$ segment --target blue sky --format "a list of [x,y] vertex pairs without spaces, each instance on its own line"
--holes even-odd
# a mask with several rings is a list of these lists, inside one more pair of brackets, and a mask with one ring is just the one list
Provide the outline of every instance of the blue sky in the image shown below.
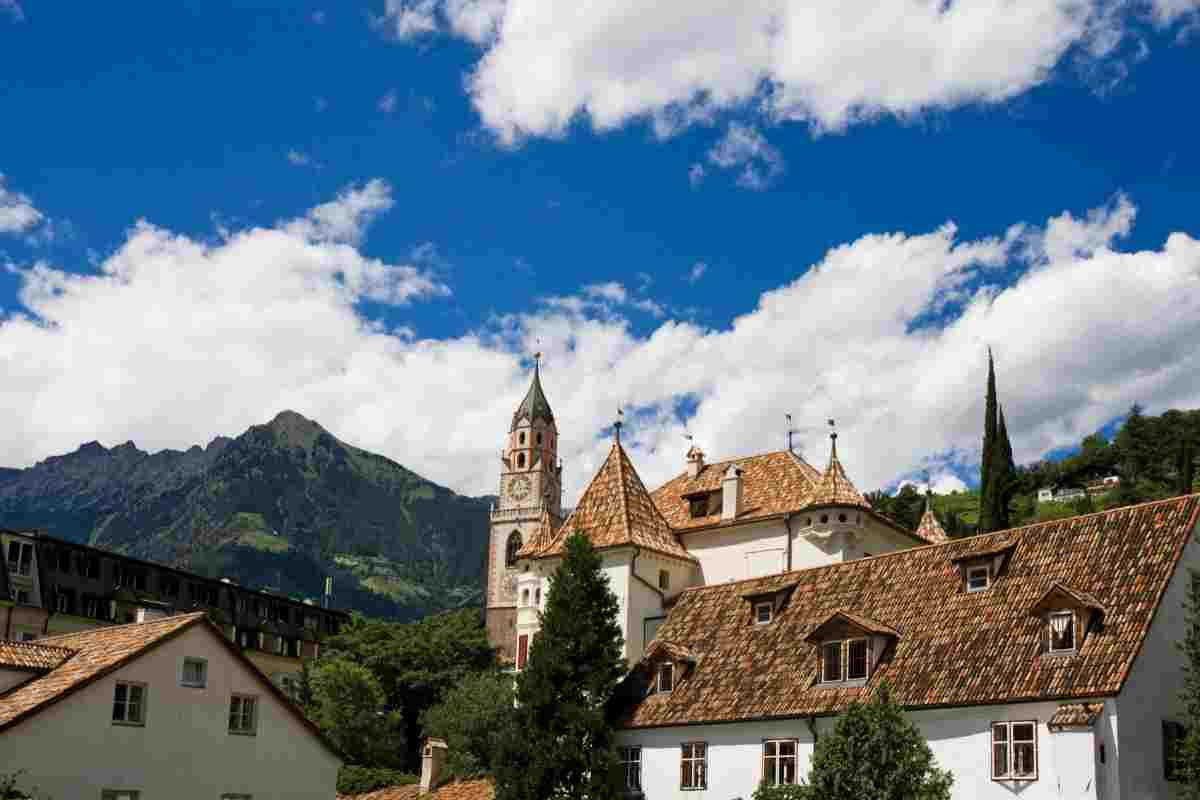
[[[291,404],[342,435],[464,491],[490,491],[505,413],[522,393],[528,352],[542,339],[547,378],[578,487],[603,455],[602,431],[618,403],[640,410],[637,436],[649,484],[682,467],[682,431],[697,433],[716,457],[779,447],[784,409],[803,419],[811,461],[825,462],[819,427],[830,414],[844,418],[842,444],[865,490],[926,468],[970,481],[984,340],[996,346],[1021,456],[1035,458],[1110,420],[1137,398],[1151,410],[1200,400],[1188,381],[1190,326],[1172,319],[1200,303],[1193,251],[1171,253],[1167,237],[1200,235],[1200,115],[1188,89],[1200,74],[1195,5],[1188,0],[1098,4],[1082,19],[1049,0],[1027,30],[962,42],[964,62],[933,78],[907,54],[922,47],[945,59],[938,28],[973,4],[892,3],[904,19],[933,15],[892,41],[868,20],[853,20],[840,52],[758,63],[754,35],[706,50],[634,11],[575,30],[539,0],[298,3],[201,2],[72,7],[70,26],[50,2],[0,0],[0,206],[35,208],[38,219],[0,229],[0,358],[19,380],[0,399],[22,432],[0,447],[0,461],[20,466],[88,439],[166,448],[234,432]],[[237,297],[191,303],[188,287],[160,270],[205,271],[228,292],[228,273],[185,255],[120,276],[141,254],[132,225],[145,219],[169,249],[187,241],[217,259],[240,236],[284,228],[324,204],[351,203],[373,180],[378,192],[346,233],[301,231],[337,313],[326,351],[250,350],[291,330],[228,325]],[[1113,279],[1101,264],[1133,283],[1113,282],[1113,292],[1147,292],[1145,303],[1122,311],[1060,298],[1082,321],[1056,329],[1060,306],[1028,308],[1046,330],[1024,330],[1016,287],[1088,266],[1100,283]],[[132,321],[153,297],[178,327],[214,325],[230,335],[210,349],[213,377],[196,371],[193,338],[171,343]],[[934,246],[925,271],[976,270],[894,306],[895,260],[903,243]],[[384,266],[393,290],[337,292],[347,272],[320,259]],[[313,273],[267,243],[235,271],[296,268],[286,276],[263,274],[263,285]],[[199,405],[181,408],[179,395],[151,388],[176,363],[192,364],[172,385]],[[853,275],[818,292],[809,272],[820,263]],[[722,27],[722,10],[714,1],[683,25]],[[900,321],[873,341],[863,316]],[[802,29],[775,45],[809,56]],[[1150,321],[1137,345],[1124,346],[1127,327]],[[38,274],[60,287],[31,301]],[[927,379],[940,388],[935,402],[913,385]],[[803,305],[772,312],[770,304],[803,295]],[[80,391],[101,395],[79,411]],[[897,437],[898,421],[923,433]],[[371,364],[361,367],[364,330]]]

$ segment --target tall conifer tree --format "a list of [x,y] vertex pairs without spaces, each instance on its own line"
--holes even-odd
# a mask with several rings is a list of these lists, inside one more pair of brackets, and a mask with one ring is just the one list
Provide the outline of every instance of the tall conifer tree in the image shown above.
[[1194,451],[1191,439],[1185,435],[1181,440],[1180,447],[1179,462],[1177,468],[1178,479],[1177,494],[1182,495],[1191,494],[1193,490],[1194,476]]
[[988,351],[988,372],[985,408],[985,420],[981,461],[980,490],[981,505],[980,512],[980,532],[984,531],[984,518],[986,511],[986,505],[983,500],[987,495],[993,455],[997,434],[997,402],[994,364],[991,350],[989,346]]
[[613,800],[621,795],[612,721],[608,717],[608,704],[625,670],[620,629],[617,622],[619,605],[601,568],[601,560],[586,536],[577,531],[567,539],[565,558],[552,578],[539,634],[533,639],[526,664],[517,679],[517,703],[496,755],[497,800]]

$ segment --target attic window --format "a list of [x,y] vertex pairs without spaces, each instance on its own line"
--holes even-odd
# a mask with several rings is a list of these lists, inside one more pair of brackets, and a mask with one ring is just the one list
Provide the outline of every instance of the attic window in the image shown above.
[[719,490],[703,494],[689,497],[689,512],[692,519],[721,514],[723,505],[722,500],[722,494]]
[[1074,613],[1070,611],[1054,612],[1049,615],[1049,653],[1068,653],[1075,651],[1074,620]]
[[656,687],[657,692],[662,693],[668,693],[673,690],[674,666],[672,663],[665,663],[660,665],[657,672]]
[[827,642],[821,645],[821,666],[820,683],[835,683],[862,680],[868,678],[869,664],[869,642],[864,638]]
[[968,592],[978,592],[987,589],[990,581],[990,568],[986,565],[969,567],[966,572],[966,583]]
[[773,603],[769,602],[759,602],[754,605],[754,614],[755,624],[767,624],[771,622],[773,614]]

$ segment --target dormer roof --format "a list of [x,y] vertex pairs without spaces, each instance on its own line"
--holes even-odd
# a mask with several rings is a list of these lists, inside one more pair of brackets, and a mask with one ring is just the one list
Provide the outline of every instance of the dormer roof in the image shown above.
[[540,378],[539,366],[536,361],[532,382],[523,400],[514,413],[511,426],[510,432],[514,431],[524,420],[530,423],[541,421],[554,427],[554,417],[541,385]]
[[804,640],[813,643],[821,642],[829,638],[833,630],[843,628],[847,625],[864,633],[883,636],[898,637],[901,633],[891,626],[868,617],[845,609],[837,609],[822,620]]
[[1082,608],[1086,608],[1104,614],[1105,608],[1096,597],[1087,592],[1073,588],[1061,580],[1051,584],[1030,609],[1032,615],[1039,616],[1046,611],[1064,607],[1076,606]]
[[580,498],[575,508],[548,545],[533,553],[522,549],[521,554],[525,556],[542,557],[562,554],[565,550],[565,539],[576,530],[582,531],[597,549],[631,545],[694,562],[695,558],[688,553],[652,500],[635,468],[619,440],[615,440],[607,458]]

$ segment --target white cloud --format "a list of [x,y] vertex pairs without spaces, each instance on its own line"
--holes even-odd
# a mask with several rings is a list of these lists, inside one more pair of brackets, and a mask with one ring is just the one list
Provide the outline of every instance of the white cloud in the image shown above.
[[692,188],[698,187],[703,181],[706,175],[705,167],[699,163],[694,163],[689,166],[688,175],[689,183]]
[[181,447],[243,430],[287,407],[313,417],[347,441],[387,455],[437,481],[469,493],[495,492],[500,468],[496,455],[511,413],[528,385],[528,367],[517,355],[544,350],[543,380],[560,429],[569,504],[604,458],[609,443],[599,435],[620,403],[627,406],[626,440],[644,480],[652,486],[683,469],[685,427],[714,460],[781,447],[784,413],[793,414],[803,452],[820,467],[827,460],[826,418],[839,420],[839,452],[857,486],[870,490],[929,468],[937,485],[952,486],[945,463],[970,466],[979,454],[987,343],[996,351],[999,388],[1019,462],[1076,441],[1139,400],[1152,410],[1200,406],[1194,378],[1200,368],[1200,240],[1173,232],[1159,248],[1124,253],[1114,243],[1133,221],[1133,207],[1121,197],[1093,214],[1066,216],[990,238],[963,240],[952,223],[925,233],[879,233],[838,246],[793,280],[762,295],[755,307],[720,329],[668,317],[643,335],[622,312],[645,297],[619,284],[597,283],[587,292],[496,320],[457,338],[427,339],[401,306],[389,318],[389,329],[362,316],[362,300],[400,302],[443,296],[449,291],[420,262],[392,266],[366,256],[357,248],[370,221],[393,204],[385,183],[368,182],[297,218],[270,228],[231,229],[214,245],[140,222],[115,252],[83,275],[39,263],[19,268],[24,308],[0,319],[0,409],[8,423],[0,447],[0,464],[23,465],[95,438],[109,445],[132,439],[144,448]]
[[32,201],[27,195],[7,189],[5,185],[5,176],[0,172],[0,234],[19,234],[28,231],[43,221],[44,215],[33,206]]
[[390,114],[396,110],[397,104],[397,95],[395,90],[390,90],[378,100],[377,109],[383,113]]
[[708,160],[713,164],[724,169],[742,168],[737,180],[738,185],[748,189],[757,190],[765,189],[773,179],[784,172],[785,163],[781,153],[767,141],[757,129],[738,123],[731,123],[725,134],[708,152]]
[[1160,26],[1193,12],[1197,0],[995,0],[952,3],[915,0],[811,4],[797,0],[666,0],[653,4],[628,0],[579,5],[552,0],[387,0],[380,23],[400,39],[442,31],[480,46],[480,56],[468,79],[468,92],[485,125],[510,144],[526,136],[562,136],[580,116],[602,131],[639,119],[649,120],[660,137],[697,122],[711,123],[722,110],[753,109],[769,121],[800,120],[819,131],[832,131],[882,115],[909,117],[929,110],[1005,101],[1045,82],[1069,52],[1086,59],[1116,59],[1118,44],[1148,6]]
[[688,282],[694,284],[700,280],[703,277],[707,270],[707,263],[700,261],[694,264],[689,271],[686,277]]
[[292,165],[304,167],[309,166],[320,169],[322,165],[314,160],[310,155],[298,150],[292,149],[287,152],[287,159]]
[[25,16],[21,4],[15,0],[0,0],[0,13],[5,13],[15,22],[24,22]]

